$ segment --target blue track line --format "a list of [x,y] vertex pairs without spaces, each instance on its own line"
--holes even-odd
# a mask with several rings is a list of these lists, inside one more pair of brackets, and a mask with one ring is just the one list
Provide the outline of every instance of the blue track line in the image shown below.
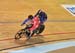
[[14,51],[8,53],[45,53],[49,51],[52,51],[64,48],[75,46],[75,41],[65,41],[67,42],[63,42],[50,44],[39,46],[32,47],[25,49]]

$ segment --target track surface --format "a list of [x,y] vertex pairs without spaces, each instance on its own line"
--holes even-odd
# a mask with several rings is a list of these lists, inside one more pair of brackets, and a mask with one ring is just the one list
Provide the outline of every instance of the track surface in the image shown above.
[[[75,39],[75,22],[73,21],[70,20],[75,20],[75,17],[73,16],[69,13],[63,8],[62,9],[61,4],[75,4],[75,0],[57,0],[59,1],[53,0],[10,0],[12,1],[8,0],[0,0],[0,51],[7,50],[11,49],[16,50],[24,48],[26,48],[26,46],[35,45],[43,43],[58,41],[64,40],[68,40]],[[47,13],[48,17],[48,21],[45,23],[46,27],[45,31],[40,35],[42,36],[39,36],[35,37],[37,36],[30,38],[32,39],[26,42],[25,42],[24,38],[23,40],[17,40],[19,41],[14,40],[14,36],[17,31],[22,28],[24,28],[24,26],[20,26],[21,24],[24,20],[25,19],[26,19],[28,15],[33,14],[33,15],[40,9],[41,9]],[[67,20],[65,22],[61,21],[63,20]],[[16,48],[18,49],[15,49]]]

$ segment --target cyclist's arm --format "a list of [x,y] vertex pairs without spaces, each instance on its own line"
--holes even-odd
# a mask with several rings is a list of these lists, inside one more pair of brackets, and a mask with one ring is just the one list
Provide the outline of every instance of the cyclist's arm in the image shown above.
[[25,20],[24,21],[21,25],[21,26],[25,24],[27,24],[25,23],[29,21],[29,19],[27,19]]

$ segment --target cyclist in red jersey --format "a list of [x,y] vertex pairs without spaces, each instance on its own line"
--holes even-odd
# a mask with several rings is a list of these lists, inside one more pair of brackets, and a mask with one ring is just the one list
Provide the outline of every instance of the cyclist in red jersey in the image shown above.
[[32,27],[29,28],[30,33],[29,38],[32,36],[33,36],[33,31],[37,29],[39,27],[40,23],[40,19],[38,18],[39,16],[37,14],[37,16],[33,18],[31,22],[32,26]]
[[[36,16],[29,15],[27,19],[21,24],[21,26],[27,23],[30,25],[28,26],[32,26],[30,27],[28,27],[28,37],[31,36],[33,36],[33,32],[34,34],[36,30],[36,28],[37,30],[40,25],[41,24],[42,24],[47,20],[47,16],[46,13],[41,10],[40,10],[34,15]],[[29,22],[30,23],[28,23],[28,22]]]
[[38,15],[34,17],[31,15],[28,16],[29,21],[25,23],[27,24],[25,25],[28,25],[27,30],[28,28],[27,32],[28,36],[29,39],[32,35],[33,36],[35,30],[39,27],[40,23],[39,15]]
[[40,23],[40,21],[38,17],[39,16],[34,17],[34,20],[33,18],[31,24],[34,25],[30,28],[28,29],[31,31],[32,31],[39,27]]

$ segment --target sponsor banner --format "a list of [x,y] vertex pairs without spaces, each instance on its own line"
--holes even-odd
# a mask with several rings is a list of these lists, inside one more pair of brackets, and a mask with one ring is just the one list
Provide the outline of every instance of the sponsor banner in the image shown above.
[[75,16],[75,5],[62,5],[62,7],[64,7],[68,12],[74,16]]

